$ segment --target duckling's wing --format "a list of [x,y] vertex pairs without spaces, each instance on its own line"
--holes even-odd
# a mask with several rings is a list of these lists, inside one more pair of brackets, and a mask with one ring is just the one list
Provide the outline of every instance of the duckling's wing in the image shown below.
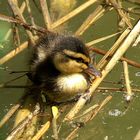
[[51,47],[53,47],[52,44],[57,36],[57,34],[55,33],[49,32],[44,36],[43,36],[38,40],[37,44],[33,47],[33,51],[31,60],[30,65],[35,65],[35,66],[39,63],[45,60],[51,52],[53,48]]
[[33,51],[30,63],[30,67],[31,71],[28,75],[29,79],[34,82],[37,81],[39,81],[39,83],[44,81],[48,78],[45,77],[47,77],[48,61],[47,61],[49,57],[52,53],[52,51],[54,48],[54,39],[55,41],[58,35],[56,33],[48,32],[45,36],[41,37],[38,42],[33,48]]

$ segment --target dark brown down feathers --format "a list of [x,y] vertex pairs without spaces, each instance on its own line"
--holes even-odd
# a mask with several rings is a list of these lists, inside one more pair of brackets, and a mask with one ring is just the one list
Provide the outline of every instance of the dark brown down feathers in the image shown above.
[[[40,40],[34,47],[33,54],[31,61],[31,71],[30,76],[29,76],[34,85],[41,89],[42,94],[43,93],[51,100],[58,102],[69,100],[71,99],[78,94],[80,94],[86,91],[89,86],[90,76],[88,73],[88,70],[92,71],[91,70],[91,64],[89,67],[90,61],[89,54],[83,42],[76,38],[71,36],[66,36],[53,33],[48,33],[46,36],[41,39]],[[92,74],[96,76],[95,68],[93,67],[94,70]]]

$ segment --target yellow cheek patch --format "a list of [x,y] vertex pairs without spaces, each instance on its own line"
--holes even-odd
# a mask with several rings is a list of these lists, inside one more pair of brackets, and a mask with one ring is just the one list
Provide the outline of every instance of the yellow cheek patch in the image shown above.
[[75,52],[68,50],[64,49],[66,50],[63,50],[64,53],[69,56],[75,58],[82,58],[84,61],[85,62],[89,63],[90,62],[90,58],[86,56],[83,54]]
[[66,63],[60,64],[62,66],[60,66],[62,71],[66,72],[67,73],[72,73],[81,72],[82,71],[82,67],[84,66],[80,66],[76,61],[71,61],[73,60],[70,61]]
[[56,54],[53,60],[54,63],[56,68],[61,72],[64,73],[77,73],[81,72],[88,67],[87,65],[83,63],[79,63],[76,61],[72,59],[68,58],[64,55],[60,53]]
[[81,66],[83,70],[88,68],[89,67],[85,64],[82,64]]

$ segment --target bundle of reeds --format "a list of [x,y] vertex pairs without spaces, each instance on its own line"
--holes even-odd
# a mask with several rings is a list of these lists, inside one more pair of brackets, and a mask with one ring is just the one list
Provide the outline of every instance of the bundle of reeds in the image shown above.
[[[95,79],[87,92],[82,95],[77,102],[63,118],[61,116],[61,125],[58,130],[58,125],[57,121],[60,117],[64,111],[68,105],[64,104],[63,105],[53,106],[49,105],[48,107],[52,111],[43,111],[47,109],[42,110],[43,103],[41,95],[38,98],[38,100],[32,98],[32,95],[27,95],[21,98],[8,112],[3,118],[0,122],[0,128],[17,112],[14,126],[7,138],[7,140],[23,139],[31,140],[29,139],[36,140],[41,139],[48,130],[52,127],[53,133],[53,139],[57,140],[60,139],[59,134],[61,131],[62,123],[74,121],[77,118],[82,120],[69,134],[65,139],[68,140],[74,139],[78,131],[82,125],[93,119],[104,106],[111,100],[112,96],[107,96],[102,102],[98,104],[94,104],[89,108],[81,113],[77,116],[80,110],[84,107],[86,102],[91,98],[96,91],[103,91],[107,90],[118,91],[127,91],[126,100],[130,101],[135,91],[140,91],[140,89],[135,89],[131,87],[129,77],[128,65],[135,67],[140,68],[140,63],[134,61],[129,59],[124,56],[129,47],[138,45],[140,41],[140,21],[137,21],[134,26],[131,22],[130,14],[132,13],[140,15],[140,13],[133,8],[129,9],[124,8],[121,1],[117,0],[89,0],[84,3],[70,12],[70,10],[66,11],[65,15],[62,14],[56,21],[52,20],[50,14],[47,1],[45,0],[39,0],[42,15],[43,15],[45,27],[41,27],[36,24],[32,13],[33,13],[29,0],[24,0],[19,7],[18,0],[8,0],[9,5],[13,13],[13,17],[7,16],[0,13],[0,20],[4,21],[9,22],[14,25],[13,28],[15,29],[9,29],[5,38],[11,35],[12,31],[14,31],[15,44],[18,44],[18,47],[10,52],[0,59],[0,63],[1,65],[8,61],[15,56],[28,47],[29,41],[32,46],[36,44],[36,40],[42,35],[49,31],[54,31],[67,22],[72,18],[79,14],[90,6],[96,3],[97,6],[92,13],[89,13],[89,15],[75,33],[75,36],[82,36],[86,32],[89,27],[97,22],[101,18],[110,11],[116,11],[118,15],[118,32],[86,43],[87,48],[89,48],[91,53],[95,52],[99,54],[103,55],[102,59],[98,62],[97,67],[101,70],[102,76]],[[110,72],[114,67],[119,60],[123,63],[125,80],[123,88],[103,87],[99,87],[100,84]],[[97,48],[93,47],[94,44],[101,42],[118,35],[118,39],[115,41],[113,46],[107,51]],[[30,40],[21,43],[20,37],[18,31],[23,26]],[[27,85],[23,86],[15,86],[9,85],[9,82],[0,85],[0,88],[31,88]],[[28,13],[30,18],[30,25],[25,19],[23,14],[26,9]],[[73,8],[75,6],[71,6],[70,1],[67,1],[67,9],[69,6]],[[139,4],[139,1],[128,0],[133,3]],[[47,118],[45,123],[42,121],[43,115]],[[56,1],[53,1],[53,6]],[[38,4],[36,8],[39,8]],[[63,0],[59,2],[64,2]]]

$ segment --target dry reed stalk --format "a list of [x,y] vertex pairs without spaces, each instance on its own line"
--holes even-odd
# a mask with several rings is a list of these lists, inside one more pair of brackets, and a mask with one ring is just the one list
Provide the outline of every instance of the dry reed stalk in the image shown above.
[[23,96],[18,102],[19,103],[17,103],[12,107],[11,107],[7,113],[2,119],[0,122],[0,128],[8,121],[19,108],[23,102],[26,97],[27,96]]
[[0,59],[0,65],[3,64],[18,54],[26,48],[28,47],[28,41],[26,41],[23,43],[17,48],[13,50],[9,53]]
[[[90,112],[83,118],[81,119],[83,120],[82,123],[84,123],[84,124],[93,119],[99,112],[112,98],[112,96],[108,95],[110,96],[108,96],[100,103],[99,107],[96,108],[98,109],[93,110]],[[66,138],[66,140],[71,140],[75,138],[76,133],[81,127],[79,124]]]
[[99,69],[103,67],[107,62],[106,60],[109,56],[109,55],[114,53],[119,47],[119,46],[128,34],[130,31],[130,29],[126,29],[120,36],[115,43],[103,57],[97,65],[97,66]]
[[139,43],[140,45],[140,34],[134,43],[133,46],[134,47],[136,47]]
[[[53,28],[57,27],[65,22],[80,12],[77,12],[75,11],[75,13],[73,15],[71,15],[72,12],[70,13],[68,15],[69,15],[68,19],[65,19],[64,17],[66,17],[67,15],[62,18],[54,23],[54,25],[51,26],[55,26]],[[91,92],[95,91],[92,89],[92,86],[90,90],[89,93],[88,93],[90,97],[92,93]],[[45,130],[45,132],[42,129],[43,133],[39,134],[39,138],[38,139],[40,139],[41,136],[47,131]],[[48,130],[49,127],[50,126],[50,122],[47,122],[49,124],[46,126],[47,130]],[[85,4],[88,3],[90,1],[90,2],[93,2],[90,0],[87,2]],[[87,100],[89,97],[84,96]],[[82,9],[81,11],[84,10],[86,7]],[[83,101],[83,104],[85,104],[85,101]],[[85,29],[88,27],[85,27]],[[13,0],[13,2],[15,1]],[[44,9],[43,11],[45,11]],[[104,74],[104,71],[103,74]],[[107,72],[106,75],[107,75]],[[91,4],[89,6],[90,6]],[[64,18],[64,20],[63,19]],[[59,22],[59,21],[61,21]],[[10,0],[9,0],[10,1]],[[12,1],[12,0],[11,1]],[[41,0],[40,1],[41,1]],[[84,5],[84,4],[83,4]],[[81,5],[82,6],[82,5]],[[87,6],[88,7],[88,6]],[[80,7],[79,7],[80,8]],[[75,9],[76,10],[76,9]],[[74,11],[73,11],[74,12]],[[61,20],[62,20],[62,21]],[[57,23],[57,24],[56,23]],[[119,58],[118,58],[119,59]],[[9,60],[9,59],[8,60]],[[6,61],[5,61],[6,62]],[[110,64],[111,65],[111,64]],[[109,70],[110,71],[110,70]],[[104,76],[105,77],[105,76]],[[82,105],[83,106],[83,105]],[[36,140],[36,139],[35,140]]]
[[[97,90],[97,92],[100,91],[98,92],[103,91],[121,91],[119,92],[123,91],[127,91],[127,89],[120,87],[122,88],[118,88],[104,87],[98,87]],[[131,90],[134,92],[140,92],[140,89],[132,88]]]
[[19,89],[24,88],[24,89],[27,88],[31,88],[33,86],[28,85],[30,86],[24,85],[11,85],[7,84],[9,85],[0,84],[0,88],[21,88]]
[[134,139],[135,140],[140,140],[140,130],[139,130],[136,135]]
[[110,95],[106,97],[102,102],[99,107],[95,110],[90,119],[91,120],[95,117],[100,110],[112,99],[112,95],[111,97]]
[[76,119],[82,117],[92,111],[98,107],[100,106],[97,104],[94,105],[90,107],[84,111],[78,116],[74,117],[74,119]]
[[[34,19],[34,16],[33,18],[31,10],[29,0],[25,0],[27,8],[27,10],[29,14],[31,22],[31,23],[35,28],[36,26]],[[36,32],[34,31],[33,32],[36,36]]]
[[132,28],[133,27],[130,21],[130,19],[127,15],[122,9],[122,7],[119,2],[118,4],[117,1],[113,0],[109,0],[109,1],[112,5],[117,11],[120,16],[124,21],[128,27]]
[[77,136],[75,136],[78,130],[79,130],[79,126],[78,126],[64,139],[67,140],[71,140],[75,138]]
[[[21,13],[19,8],[17,4],[12,0],[8,0],[9,4],[11,7],[15,16],[18,16],[25,24],[26,22],[26,21]],[[26,33],[27,33],[30,39],[32,44],[35,44],[34,36],[32,35],[31,31],[30,31],[26,29]]]
[[44,19],[45,24],[47,29],[50,29],[52,23],[51,20],[48,8],[47,1],[45,0],[40,0],[40,3],[42,12]]
[[129,77],[128,65],[126,61],[123,61],[124,74],[125,80],[125,85],[127,90],[126,101],[130,101],[132,97],[133,94],[131,89]]
[[17,25],[15,25],[17,24],[13,25],[13,40],[15,47],[19,46],[21,43],[20,39],[19,32]]
[[3,41],[7,41],[12,32],[12,31],[11,27],[7,32],[3,39]]
[[[68,14],[68,18],[67,19],[67,15],[63,17],[59,20],[54,23],[51,28],[53,27],[54,28],[60,25],[59,23],[67,21],[68,20],[82,11],[89,6],[97,1],[98,0],[89,0],[89,1],[80,6]],[[15,19],[13,19],[10,21],[10,17],[8,22],[11,22],[17,23],[19,24],[27,27],[29,25],[27,24],[26,23],[26,22],[23,16],[22,15],[22,14],[18,7],[14,2],[13,0],[8,0],[8,1],[10,5],[13,10],[14,14],[19,16],[22,20],[24,23],[24,24]],[[15,50],[12,51],[8,54],[2,58],[0,60],[0,64],[2,64],[9,60],[10,59],[20,52],[26,48],[28,47],[26,46],[24,46],[25,48],[24,48],[20,51],[19,52],[14,54]],[[33,44],[35,43],[33,37],[31,33],[30,35],[30,31],[27,31],[27,33],[29,36]],[[47,32],[42,28],[37,27],[40,29],[44,32]],[[2,21],[4,17],[3,16],[3,15],[1,15],[2,17]],[[35,27],[31,27],[34,29],[35,29]],[[63,18],[65,20],[63,21]],[[22,47],[22,45],[19,46]]]
[[[4,38],[3,37],[3,41],[7,41],[12,32],[12,31],[11,27],[7,32]],[[23,13],[25,9],[26,5],[25,2],[22,2],[20,9],[21,13]]]
[[[40,33],[44,33],[49,32],[48,30],[42,27],[36,25],[36,27],[32,26],[31,25],[24,22],[20,20],[16,19],[12,17],[6,16],[2,14],[0,14],[0,20],[5,21],[11,23],[15,23],[24,27],[25,28],[27,28],[29,30],[34,30]],[[34,38],[35,40],[37,39],[35,38]]]
[[140,15],[140,10],[138,9],[136,8],[138,7],[135,7],[131,8],[126,9],[128,10],[125,9],[126,12],[131,13],[136,15]]
[[94,40],[87,43],[86,42],[86,46],[90,48],[92,46],[96,44],[111,38],[115,36],[120,34],[121,33],[123,32],[118,32],[116,33],[102,37]]
[[95,12],[91,13],[83,23],[75,33],[76,36],[81,36],[90,26],[105,14],[106,11],[107,13],[107,9],[105,8],[101,5],[100,5],[93,11]]
[[[135,67],[140,68],[140,63],[136,62],[125,57],[120,57],[122,58],[118,61],[125,61],[130,65]],[[105,55],[107,52],[107,51],[97,48],[94,47],[89,49],[101,55]],[[112,52],[109,56],[109,58],[113,56]]]
[[39,140],[48,130],[50,126],[50,121],[47,121],[37,133],[32,139],[33,140]]
[[77,8],[75,9],[71,12],[58,20],[51,25],[51,29],[53,29],[59,26],[67,21],[81,12],[85,9],[92,5],[94,3],[98,1],[99,0],[88,0],[88,1],[81,5]]
[[58,134],[57,121],[59,115],[58,108],[56,106],[52,106],[52,116],[53,114],[52,123],[53,135],[53,139],[56,140],[60,139],[58,138]]
[[[122,88],[118,88],[104,87],[99,87],[97,88],[98,92],[101,91],[128,91],[126,89],[121,87]],[[1,88],[30,88],[33,86],[28,85],[30,86],[24,85],[4,85],[6,86],[0,87]],[[132,88],[131,90],[134,92],[140,92],[140,89]],[[112,84],[118,84],[113,82],[112,82]]]
[[130,2],[134,4],[138,4],[139,6],[140,2],[139,0],[127,0]]
[[26,7],[26,5],[25,1],[23,1],[20,7],[20,11],[22,15]]
[[40,109],[39,105],[36,104],[35,109],[32,113],[31,111],[30,114],[21,122],[13,129],[6,139],[7,140],[13,140],[14,138],[19,139],[17,138],[21,131],[23,131],[25,128],[33,118],[34,117],[39,113]]
[[21,104],[20,102],[16,104],[15,104],[8,112],[0,121],[0,128],[8,121],[19,108]]
[[1,84],[0,83],[0,88],[2,88],[9,84],[10,83],[19,79],[25,76],[27,74],[22,74],[24,75],[21,75],[17,77],[5,82]]
[[90,98],[93,94],[93,93],[97,88],[102,81],[107,75],[114,67],[117,63],[118,61],[130,46],[135,40],[140,33],[140,19],[138,22],[129,34],[121,45],[112,58],[106,66],[104,70],[102,72],[102,77],[97,77],[93,82],[91,86],[87,92],[83,95],[82,95],[78,101],[70,111],[65,117],[65,120],[71,120],[82,108],[85,104],[88,99],[90,99]]

